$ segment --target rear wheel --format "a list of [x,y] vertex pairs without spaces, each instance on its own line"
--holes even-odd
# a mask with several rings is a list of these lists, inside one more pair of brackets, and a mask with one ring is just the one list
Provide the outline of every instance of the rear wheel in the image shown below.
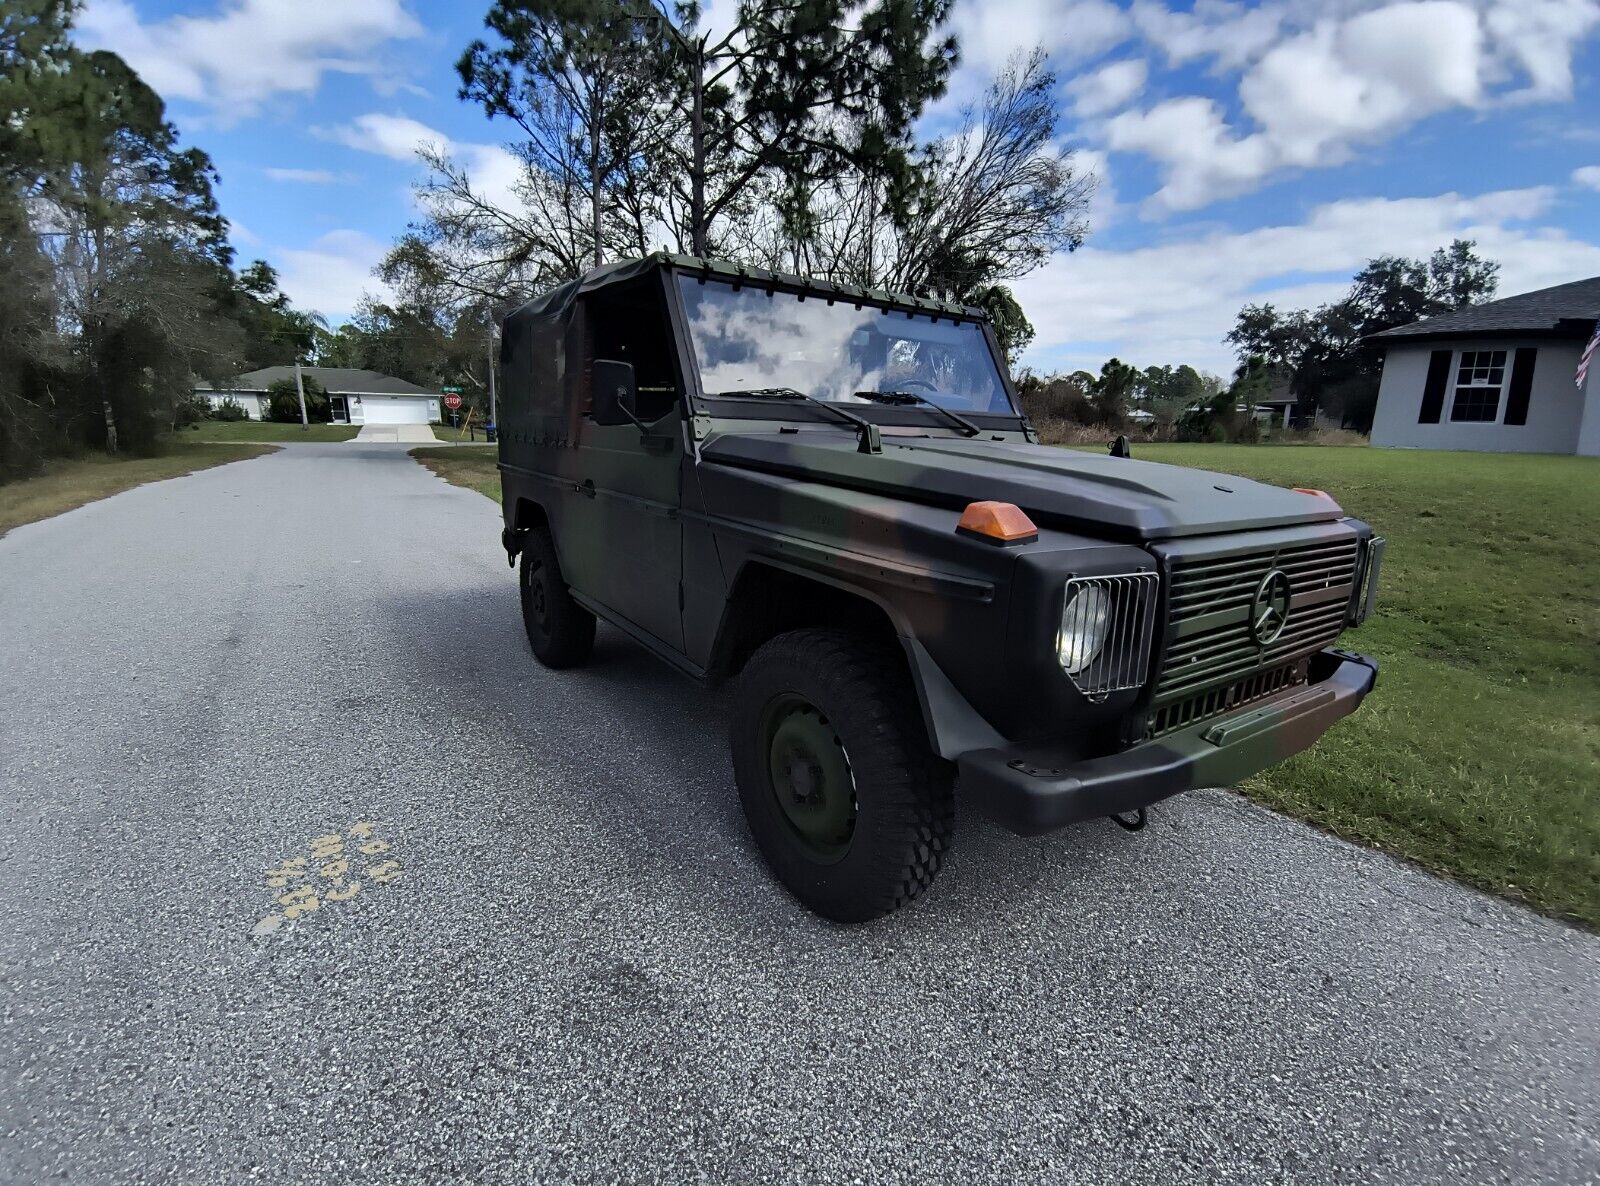
[[520,574],[521,607],[526,632],[535,657],[546,667],[557,669],[579,666],[586,662],[592,650],[596,624],[594,616],[575,601],[562,577],[553,541],[548,531],[541,528],[528,531],[521,557]]
[[904,906],[929,886],[941,866],[953,824],[951,767],[931,752],[903,657],[890,646],[840,630],[806,629],[778,636],[756,651],[740,678],[730,742],[742,805],[753,835],[777,878],[811,910],[840,922],[865,921]]

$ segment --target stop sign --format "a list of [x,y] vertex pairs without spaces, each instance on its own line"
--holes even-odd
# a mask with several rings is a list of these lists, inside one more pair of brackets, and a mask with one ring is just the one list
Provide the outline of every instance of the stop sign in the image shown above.
[[445,395],[443,401],[446,408],[453,411],[459,409],[462,404],[462,395],[455,393],[450,393]]

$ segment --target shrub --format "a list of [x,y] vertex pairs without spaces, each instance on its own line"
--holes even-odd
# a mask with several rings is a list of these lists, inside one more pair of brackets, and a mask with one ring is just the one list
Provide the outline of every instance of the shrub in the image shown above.
[[1054,377],[1043,379],[1029,375],[1019,385],[1018,394],[1024,411],[1035,424],[1059,421],[1090,425],[1096,421],[1094,409],[1084,386],[1073,378]]
[[[300,423],[301,417],[299,397],[295,381],[291,379],[280,379],[269,385],[267,418],[274,421],[288,423]],[[331,417],[331,404],[326,392],[315,379],[304,375],[303,381],[307,419],[312,422],[328,422]]]
[[1366,446],[1371,442],[1366,435],[1352,430],[1337,428],[1292,428],[1274,430],[1271,435],[1272,444],[1336,447]]
[[203,399],[190,396],[179,400],[174,409],[173,424],[176,429],[191,428],[208,415],[208,406]]
[[242,421],[248,419],[248,415],[244,408],[236,401],[230,398],[213,407],[210,414],[212,418],[220,421],[231,422]]

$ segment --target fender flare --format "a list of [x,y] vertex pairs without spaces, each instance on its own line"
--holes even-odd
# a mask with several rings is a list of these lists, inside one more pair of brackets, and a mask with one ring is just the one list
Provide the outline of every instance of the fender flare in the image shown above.
[[763,554],[748,555],[730,585],[730,596],[713,645],[713,654],[721,646],[729,626],[729,613],[734,603],[731,591],[750,566],[763,566],[824,584],[869,603],[881,612],[891,625],[905,656],[931,746],[943,758],[953,761],[969,751],[1005,747],[1008,743],[959,691],[920,640],[894,603],[875,590],[847,581],[834,574],[786,559]]

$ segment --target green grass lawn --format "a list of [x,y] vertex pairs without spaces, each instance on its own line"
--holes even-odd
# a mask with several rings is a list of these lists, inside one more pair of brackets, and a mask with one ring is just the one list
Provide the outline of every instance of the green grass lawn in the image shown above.
[[313,423],[307,426],[266,421],[224,421],[209,420],[200,422],[192,428],[178,431],[175,438],[187,442],[337,442],[350,440],[359,432],[360,426],[341,424]]
[[458,427],[452,427],[447,424],[441,423],[431,425],[435,440],[466,444],[486,444],[483,425],[475,422],[470,431],[465,425]]
[[[1339,724],[1312,749],[1245,783],[1246,795],[1341,835],[1372,845],[1552,914],[1600,928],[1600,459],[1339,448],[1141,444],[1134,451],[1142,459],[1202,467],[1283,485],[1324,488],[1389,539],[1377,613],[1365,626],[1344,636],[1344,645],[1372,654],[1383,664],[1378,688],[1355,716]],[[493,449],[414,449],[433,472],[499,501],[499,478]]]
[[410,450],[411,455],[436,474],[447,481],[480,492],[498,504],[501,496],[497,446],[454,446],[450,447],[421,447]]
[[0,485],[0,536],[20,525],[47,518],[140,485],[276,451],[270,446],[244,443],[230,444],[184,443],[174,443],[164,455],[145,458],[115,458],[97,453],[78,458],[52,460],[35,476]]

